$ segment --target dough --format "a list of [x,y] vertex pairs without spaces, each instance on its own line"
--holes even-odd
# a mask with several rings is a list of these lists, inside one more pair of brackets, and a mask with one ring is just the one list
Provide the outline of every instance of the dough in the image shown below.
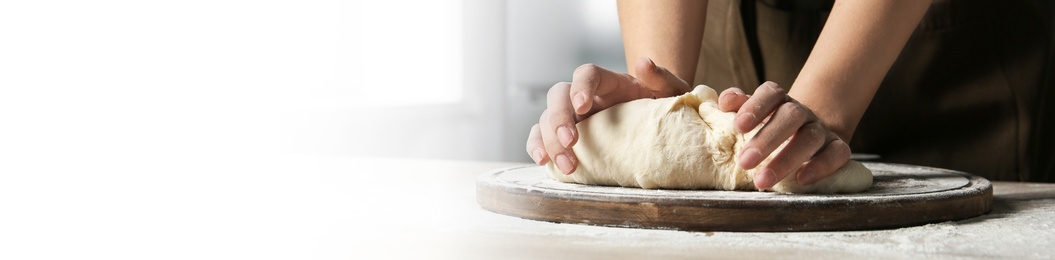
[[[717,108],[718,93],[708,86],[699,85],[692,92],[676,97],[653,99],[641,99],[617,105],[597,113],[578,123],[579,140],[572,148],[578,158],[579,166],[571,175],[565,175],[558,170],[552,161],[546,165],[551,175],[559,181],[595,185],[674,189],[756,190],[752,179],[760,167],[746,171],[736,164],[736,158],[745,143],[758,130],[745,134],[738,133],[732,125],[735,113],[722,111]],[[864,191],[870,187],[872,182],[872,172],[858,162],[850,161],[833,175],[811,185],[799,185],[791,173],[770,190],[785,193],[847,193]],[[761,165],[769,163],[769,157]]]

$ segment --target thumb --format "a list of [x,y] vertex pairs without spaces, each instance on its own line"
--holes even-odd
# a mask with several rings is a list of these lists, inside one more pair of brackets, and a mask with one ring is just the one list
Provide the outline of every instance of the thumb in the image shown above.
[[636,77],[641,85],[652,93],[655,97],[659,98],[680,95],[685,93],[691,91],[691,87],[683,80],[679,78],[668,70],[658,66],[650,58],[641,57],[635,67]]

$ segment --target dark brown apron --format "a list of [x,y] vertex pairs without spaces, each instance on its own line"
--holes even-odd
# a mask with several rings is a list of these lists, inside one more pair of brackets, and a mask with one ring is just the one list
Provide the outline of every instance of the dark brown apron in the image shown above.
[[[1055,110],[1052,71],[1053,43],[1052,4],[1047,1],[940,0],[934,2],[889,72],[857,128],[851,144],[853,152],[881,155],[880,161],[914,164],[959,170],[996,180],[1055,182]],[[789,87],[802,67],[827,18],[831,5],[831,1],[732,1],[712,0],[709,7],[701,55],[695,83],[708,85],[720,90],[729,87],[741,87],[749,93],[765,79]]]

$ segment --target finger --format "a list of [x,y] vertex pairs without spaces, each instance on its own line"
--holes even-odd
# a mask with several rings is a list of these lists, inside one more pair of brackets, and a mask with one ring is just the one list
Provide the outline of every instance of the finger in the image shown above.
[[571,147],[577,140],[577,133],[575,125],[576,121],[574,111],[571,106],[568,94],[570,88],[570,84],[566,82],[561,82],[552,87],[547,95],[547,110],[550,111],[548,118],[554,129],[548,129],[543,127],[543,131],[553,130],[556,138],[562,147],[567,148]]
[[723,111],[727,112],[731,112],[739,110],[742,105],[748,100],[750,96],[746,95],[743,91],[738,88],[729,88],[723,91],[720,95],[718,101],[718,108]]
[[778,147],[805,125],[816,121],[815,118],[809,110],[800,104],[793,102],[785,102],[775,111],[768,121],[744,146],[738,161],[739,166],[745,169],[751,169],[755,167],[760,163]]
[[565,82],[557,84],[549,90],[547,101],[547,108],[542,114],[540,118],[540,131],[545,149],[546,153],[562,172],[566,174],[573,172],[576,167],[576,159],[570,148],[577,141],[577,132],[575,128],[574,113],[571,108],[570,101],[567,94],[570,88],[570,84]]
[[826,131],[822,125],[816,121],[802,126],[792,137],[783,150],[779,151],[767,165],[756,176],[754,181],[755,185],[758,189],[767,189],[771,188],[790,174],[792,174],[819,151],[825,143]]
[[555,164],[560,171],[565,174],[570,174],[575,170],[577,161],[572,150],[562,146],[556,135],[554,124],[550,123],[553,111],[547,108],[542,114],[540,118],[540,131],[542,138],[544,153],[550,158],[546,159]]
[[[632,100],[637,98],[638,93],[643,91],[636,88],[633,84],[633,78],[626,74],[617,73],[592,64],[584,64],[575,69],[570,91],[566,93],[569,97],[575,113],[581,115],[585,115],[593,111],[603,110],[608,106]],[[603,97],[608,101],[599,104],[593,99],[599,96]]]
[[753,95],[740,107],[734,120],[734,125],[739,132],[746,133],[752,130],[758,125],[781,104],[787,102],[789,99],[785,91],[775,83],[768,81],[758,87]]
[[549,158],[545,151],[544,143],[542,138],[539,124],[534,124],[530,130],[526,145],[526,150],[529,155],[537,165],[543,165],[549,162]]
[[689,84],[672,73],[668,70],[655,64],[651,59],[642,57],[637,62],[635,66],[636,76],[642,86],[649,90],[653,97],[658,98],[680,95],[692,90]]
[[799,185],[808,185],[816,182],[835,173],[840,168],[844,166],[850,159],[851,151],[847,143],[835,136],[833,141],[829,142],[814,158],[801,167],[800,172],[796,177]]

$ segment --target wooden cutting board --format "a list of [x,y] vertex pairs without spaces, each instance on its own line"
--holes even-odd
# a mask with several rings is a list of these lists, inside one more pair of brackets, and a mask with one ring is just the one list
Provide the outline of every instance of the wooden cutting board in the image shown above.
[[809,194],[779,194],[771,192],[695,190],[665,190],[583,185],[558,182],[541,166],[529,166],[501,169],[481,175],[477,182],[477,201],[483,208],[498,213],[535,220],[608,226],[696,231],[797,231],[854,230],[892,228],[963,219],[985,214],[991,209],[992,187],[987,179],[956,171],[908,165],[864,162],[865,166],[874,172],[874,182],[870,189],[862,193],[829,195]]

